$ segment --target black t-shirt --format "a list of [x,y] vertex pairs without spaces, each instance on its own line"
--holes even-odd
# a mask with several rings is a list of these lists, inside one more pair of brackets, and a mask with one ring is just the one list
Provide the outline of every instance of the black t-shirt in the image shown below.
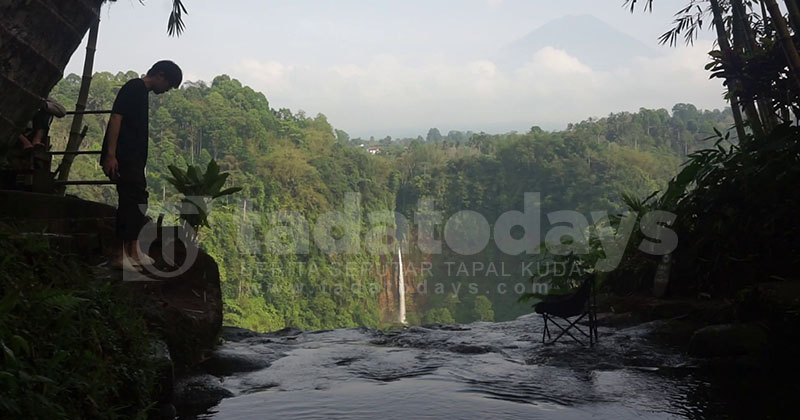
[[[116,156],[121,165],[135,165],[143,168],[146,163],[148,154],[149,122],[148,116],[149,112],[148,91],[143,80],[138,78],[129,81],[122,87],[118,93],[112,108],[112,114],[119,114],[123,116],[117,143]],[[103,143],[100,160],[101,165],[107,153],[108,133],[107,128]]]

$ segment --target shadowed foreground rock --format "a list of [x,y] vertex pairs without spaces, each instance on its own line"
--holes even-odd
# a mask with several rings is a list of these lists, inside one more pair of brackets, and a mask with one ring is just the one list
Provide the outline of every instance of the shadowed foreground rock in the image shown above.
[[[12,226],[17,235],[25,237],[35,236],[47,242],[49,247],[64,253],[73,254],[88,264],[95,265],[94,274],[97,279],[141,295],[140,308],[151,330],[162,339],[166,346],[154,344],[153,357],[158,361],[162,392],[158,399],[166,408],[173,397],[173,385],[176,371],[180,374],[203,361],[217,343],[222,323],[222,300],[218,267],[214,259],[198,248],[188,248],[197,255],[186,265],[187,247],[179,242],[174,245],[174,255],[164,260],[161,239],[156,239],[146,251],[155,259],[154,270],[140,274],[107,268],[107,259],[117,245],[114,236],[114,208],[104,204],[67,197],[0,190],[0,222]],[[151,237],[157,236],[155,226],[151,224],[146,227]],[[186,266],[184,271],[174,276],[174,267]]]
[[[162,336],[167,343],[176,368],[183,370],[203,361],[206,357],[206,352],[215,346],[222,324],[222,301],[218,266],[211,256],[198,249],[197,257],[185,272],[173,277],[161,277],[145,273],[141,275],[132,275],[118,271],[111,272],[112,278],[119,278],[123,285],[149,298],[142,300],[145,316],[154,330]],[[160,246],[156,245],[149,251],[156,261],[155,267],[166,267],[160,255]],[[179,251],[179,263],[185,257],[185,253]]]
[[175,385],[175,405],[184,413],[191,413],[198,414],[202,413],[209,408],[219,403],[222,399],[234,396],[232,392],[223,387],[221,379],[211,375],[202,374],[180,379]]
[[755,355],[761,355],[768,350],[769,338],[765,329],[757,324],[752,323],[748,324],[723,324],[704,327],[694,332],[689,343],[689,354],[701,357],[721,357]]

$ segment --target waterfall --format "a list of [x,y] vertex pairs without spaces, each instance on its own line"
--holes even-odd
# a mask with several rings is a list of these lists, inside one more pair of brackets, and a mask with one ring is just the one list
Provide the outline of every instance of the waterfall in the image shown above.
[[401,248],[398,243],[398,264],[399,268],[398,273],[398,292],[399,300],[399,322],[406,325],[406,317],[405,294],[405,290],[404,273]]

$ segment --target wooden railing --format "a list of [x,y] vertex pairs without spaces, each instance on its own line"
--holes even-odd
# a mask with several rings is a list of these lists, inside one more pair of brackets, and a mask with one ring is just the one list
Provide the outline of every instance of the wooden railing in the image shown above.
[[[58,187],[70,185],[113,185],[116,183],[109,180],[55,180],[54,184]],[[80,150],[78,151],[49,151],[48,153],[51,157],[57,155],[68,155],[72,156],[83,155],[100,155],[102,151],[96,150]],[[84,115],[95,114],[110,114],[112,110],[84,110],[82,111],[68,111],[66,115],[76,115],[80,114]],[[81,138],[85,137],[88,126],[84,126],[81,134]]]

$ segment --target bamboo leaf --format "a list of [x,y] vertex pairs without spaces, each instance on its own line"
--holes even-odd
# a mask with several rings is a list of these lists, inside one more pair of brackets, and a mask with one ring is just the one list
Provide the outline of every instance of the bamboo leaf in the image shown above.
[[221,196],[229,195],[233,194],[242,190],[242,187],[234,187],[221,191],[212,197],[214,198],[223,197]]
[[18,302],[20,297],[18,293],[8,292],[3,298],[0,302],[0,314],[5,314],[11,312],[14,308]]
[[21,352],[27,355],[31,354],[30,353],[30,347],[27,341],[22,337],[18,335],[11,335],[11,344],[17,352]]
[[16,357],[14,352],[1,340],[0,341],[0,348],[2,349],[5,356],[6,360],[11,362],[16,365]]
[[189,166],[187,169],[187,177],[190,183],[194,184],[195,185],[201,185],[202,183],[200,178],[198,175],[198,169],[194,166]]
[[206,191],[212,198],[217,194],[218,194],[222,187],[223,187],[227,177],[222,177],[218,179],[213,183],[214,184],[208,186],[208,190]]
[[188,180],[186,176],[182,170],[173,165],[169,165],[168,168],[171,173],[177,182],[175,185],[176,187],[183,188],[188,184]]
[[52,295],[44,299],[42,303],[47,306],[53,307],[58,309],[62,311],[67,311],[71,310],[88,301],[87,299],[77,297],[72,295],[66,294],[58,294],[56,295]]
[[212,159],[207,166],[206,172],[204,176],[204,183],[209,184],[213,182],[217,178],[219,174],[219,167],[215,160]]

